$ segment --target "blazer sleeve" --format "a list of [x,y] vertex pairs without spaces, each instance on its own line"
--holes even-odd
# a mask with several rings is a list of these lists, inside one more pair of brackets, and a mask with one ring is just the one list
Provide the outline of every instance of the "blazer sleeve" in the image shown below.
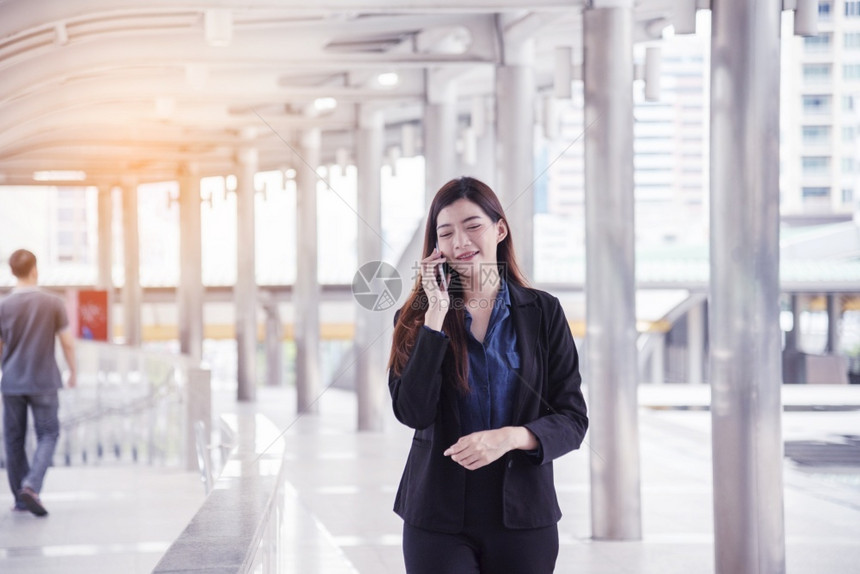
[[388,383],[393,405],[394,414],[399,421],[409,427],[419,430],[432,426],[436,419],[442,384],[442,363],[449,344],[448,337],[423,325],[419,330],[415,345],[407,362],[399,376],[395,376],[390,369]]
[[544,415],[524,425],[536,436],[541,445],[535,461],[542,465],[580,447],[588,427],[587,409],[581,390],[578,353],[566,318],[559,302],[556,298],[548,323],[546,379],[547,401],[550,405],[545,405]]

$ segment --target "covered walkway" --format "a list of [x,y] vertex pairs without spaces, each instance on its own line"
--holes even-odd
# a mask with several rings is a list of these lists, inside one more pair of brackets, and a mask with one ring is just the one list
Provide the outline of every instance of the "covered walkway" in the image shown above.
[[[394,574],[403,572],[400,544],[400,520],[391,510],[395,490],[412,435],[390,418],[383,433],[355,433],[355,395],[330,388],[319,415],[291,416],[295,396],[289,391],[265,388],[255,404],[237,404],[227,393],[215,394],[214,410],[246,417],[264,414],[276,429],[287,429],[283,473],[292,493],[284,509],[286,572],[301,574]],[[680,395],[677,387],[642,387],[640,414],[644,538],[640,541],[592,541],[589,519],[588,450],[565,456],[556,464],[556,480],[565,517],[560,524],[561,548],[557,571],[596,574],[706,574],[714,572],[710,440],[707,387],[685,387]],[[149,572],[203,501],[203,489],[197,474],[157,469],[53,468],[44,500],[53,514],[48,521],[11,513],[0,514],[0,552],[4,571],[36,573]],[[787,458],[784,467],[787,571],[794,574],[849,573],[860,560],[856,534],[860,528],[860,490],[858,467],[830,466],[803,467]],[[787,443],[803,440],[833,441],[860,428],[860,390],[852,387],[793,387],[786,387],[783,427]],[[211,552],[188,552],[197,567]]]

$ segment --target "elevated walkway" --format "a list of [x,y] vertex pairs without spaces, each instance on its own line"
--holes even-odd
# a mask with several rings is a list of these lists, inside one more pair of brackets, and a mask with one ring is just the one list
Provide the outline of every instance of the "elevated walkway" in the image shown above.
[[[294,416],[293,393],[286,389],[260,388],[257,403],[237,405],[228,391],[214,392],[213,413],[233,413],[239,419],[263,415],[284,432],[284,476],[288,483],[283,502],[287,528],[279,536],[287,548],[283,571],[303,574],[352,572],[384,574],[403,573],[400,543],[401,521],[390,511],[412,433],[389,417],[385,433],[355,433],[355,395],[332,388],[320,400],[320,415]],[[640,416],[643,541],[607,542],[590,539],[588,448],[567,456],[556,462],[556,482],[564,515],[560,524],[561,546],[557,572],[587,572],[591,574],[714,573],[710,441],[707,386],[640,386]],[[76,467],[51,469],[43,498],[52,514],[45,520],[4,510],[0,514],[0,559],[2,570],[17,573],[150,572],[171,541],[177,537],[203,501],[203,487],[195,473],[136,467]],[[793,574],[854,573],[860,554],[855,535],[860,529],[860,465],[804,466],[785,459],[785,508],[787,571]],[[784,435],[786,440],[835,440],[860,428],[860,387],[784,387]]]

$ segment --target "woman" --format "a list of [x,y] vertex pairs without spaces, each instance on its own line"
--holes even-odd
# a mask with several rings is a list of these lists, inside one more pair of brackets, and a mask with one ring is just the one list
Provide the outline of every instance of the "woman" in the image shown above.
[[588,426],[575,345],[558,299],[544,292],[528,288],[516,262],[510,230],[498,198],[485,183],[466,177],[448,182],[437,193],[429,210],[419,279],[407,303],[397,313],[389,368],[389,386],[396,418],[416,431],[393,509],[404,519],[403,549],[408,574],[545,574],[553,571],[558,552],[557,523],[561,516],[553,483],[552,460],[579,447]]

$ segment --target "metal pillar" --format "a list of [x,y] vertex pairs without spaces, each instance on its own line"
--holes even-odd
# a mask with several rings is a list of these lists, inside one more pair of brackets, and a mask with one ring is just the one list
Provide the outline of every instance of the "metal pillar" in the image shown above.
[[198,362],[202,359],[202,347],[204,335],[204,319],[203,315],[204,291],[202,276],[202,235],[200,189],[200,179],[192,168],[187,168],[180,178],[179,200],[180,220],[180,266],[178,296],[179,336],[181,353],[188,355]]
[[477,141],[477,160],[475,165],[471,170],[473,176],[481,180],[492,188],[496,189],[496,133],[495,120],[493,116],[494,110],[494,101],[492,106],[488,106],[483,97],[475,107],[484,111],[485,116],[481,118],[479,123],[475,117],[476,113],[473,109],[472,126],[476,133]]
[[534,108],[535,84],[533,63],[534,57],[534,45],[532,40],[518,45],[505,44],[505,63],[496,69],[497,130],[498,140],[497,151],[498,183],[500,198],[511,226],[518,260],[521,268],[527,277],[533,277],[534,265],[533,221],[534,217],[534,139],[535,119]]
[[316,171],[320,161],[320,129],[311,129],[302,134],[300,145],[302,164],[297,167],[296,179],[297,223],[296,229],[297,267],[294,302],[295,316],[296,368],[296,395],[298,412],[318,412],[316,401],[320,391],[320,320],[319,316],[320,290],[318,279],[317,196],[318,177]]
[[237,359],[237,397],[239,401],[254,401],[256,397],[257,304],[257,288],[255,272],[255,195],[254,176],[257,170],[258,158],[256,148],[243,148],[239,154],[239,173],[237,179],[237,275],[234,291],[236,319]]
[[838,354],[840,350],[841,345],[839,337],[839,322],[841,318],[841,295],[834,293],[830,293],[826,295],[828,319],[828,332],[825,352],[831,354]]
[[263,310],[265,314],[266,383],[267,386],[277,387],[283,385],[283,329],[278,302],[273,296],[268,296],[263,303]]
[[457,119],[456,96],[453,84],[450,80],[440,80],[436,83],[429,69],[426,73],[426,98],[423,121],[425,172],[425,203],[428,208],[436,193],[443,184],[458,176],[456,147],[457,133]]
[[638,422],[634,253],[633,132],[633,103],[632,4],[621,7],[584,10],[584,64],[585,124],[589,127],[585,133],[587,356],[591,429],[592,530],[594,539],[633,540],[641,538],[641,519]]
[[122,187],[123,195],[123,238],[125,283],[123,287],[123,299],[124,322],[123,329],[126,345],[137,346],[141,345],[141,319],[142,291],[140,283],[140,269],[138,213],[137,182],[129,180],[123,183]]
[[785,572],[782,465],[780,333],[779,312],[779,127],[780,49],[781,1],[739,2],[731,0],[712,0],[711,119],[710,362],[716,574],[771,574]]
[[108,308],[108,321],[107,326],[108,342],[113,340],[113,318],[114,286],[112,273],[113,265],[113,238],[112,234],[113,212],[113,189],[109,186],[99,188],[98,193],[98,266],[97,289],[107,290]]
[[664,384],[666,381],[665,364],[666,342],[666,333],[655,334],[656,342],[652,350],[651,357],[651,384]]
[[705,303],[700,303],[690,308],[687,315],[687,364],[688,382],[691,384],[701,384],[704,380],[703,373],[705,341],[704,335],[705,331],[704,313],[705,307]]
[[[361,108],[359,128],[356,135],[356,154],[358,174],[357,196],[358,206],[358,266],[382,260],[381,217],[381,171],[383,155],[383,117],[381,112]],[[355,338],[356,384],[358,399],[358,430],[381,430],[383,421],[382,412],[385,387],[385,359],[383,351],[386,341],[385,335],[386,327],[383,323],[384,313],[356,305],[356,334]]]

